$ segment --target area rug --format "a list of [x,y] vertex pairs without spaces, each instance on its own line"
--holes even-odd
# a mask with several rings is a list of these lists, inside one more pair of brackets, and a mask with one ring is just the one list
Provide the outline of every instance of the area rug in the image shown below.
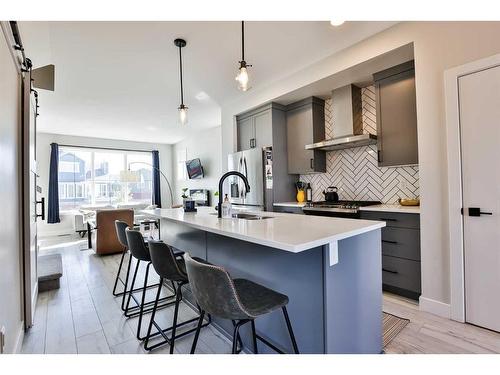
[[409,319],[405,319],[394,315],[383,312],[383,347],[385,348],[402,330],[410,321]]

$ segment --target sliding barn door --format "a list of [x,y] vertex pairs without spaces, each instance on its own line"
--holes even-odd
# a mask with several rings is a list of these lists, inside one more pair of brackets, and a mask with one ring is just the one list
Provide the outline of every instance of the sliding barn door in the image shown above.
[[37,259],[38,255],[37,232],[37,176],[36,151],[36,105],[34,94],[31,89],[31,75],[27,72],[23,80],[22,88],[23,122],[22,128],[23,148],[22,154],[23,176],[23,222],[24,236],[23,240],[24,246],[23,256],[24,274],[24,288],[25,328],[27,329],[33,325],[38,289]]

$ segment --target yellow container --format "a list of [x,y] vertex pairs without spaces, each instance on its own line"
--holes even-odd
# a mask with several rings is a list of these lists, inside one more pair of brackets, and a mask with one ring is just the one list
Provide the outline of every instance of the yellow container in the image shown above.
[[296,198],[297,202],[301,203],[305,201],[306,195],[304,190],[300,190],[300,188],[297,192]]

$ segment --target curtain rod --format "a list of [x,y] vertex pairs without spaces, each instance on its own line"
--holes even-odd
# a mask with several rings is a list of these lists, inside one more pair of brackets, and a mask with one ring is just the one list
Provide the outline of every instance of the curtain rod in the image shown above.
[[61,147],[83,148],[90,149],[97,149],[104,150],[119,151],[140,152],[147,152],[158,151],[154,149],[152,150],[139,150],[135,149],[115,148],[108,147],[90,146],[71,145],[69,144],[60,144],[56,142],[51,142],[57,144]]

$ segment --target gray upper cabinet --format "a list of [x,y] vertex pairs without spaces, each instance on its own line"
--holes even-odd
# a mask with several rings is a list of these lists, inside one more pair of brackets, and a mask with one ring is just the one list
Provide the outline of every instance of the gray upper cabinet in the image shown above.
[[240,151],[252,148],[253,142],[255,138],[255,134],[254,117],[248,117],[237,122],[237,145],[238,151]]
[[383,167],[418,164],[417,124],[416,105],[414,61],[409,61],[373,75],[376,92],[377,114],[378,164]]
[[288,173],[294,174],[322,173],[326,172],[326,152],[318,150],[306,150],[305,145],[325,140],[324,100],[314,97],[310,97],[287,106],[286,111],[287,139],[288,167]]
[[237,123],[237,146],[238,152],[252,148],[272,148],[272,155],[273,189],[266,189],[266,210],[273,211],[273,202],[293,201],[296,197],[295,184],[297,180],[297,176],[288,173],[287,160],[286,127],[286,121],[285,106],[272,102],[244,113],[240,114],[236,117]]
[[238,151],[246,150],[252,148],[260,147],[260,148],[272,146],[272,109],[268,106],[264,107],[237,117],[237,145]]

